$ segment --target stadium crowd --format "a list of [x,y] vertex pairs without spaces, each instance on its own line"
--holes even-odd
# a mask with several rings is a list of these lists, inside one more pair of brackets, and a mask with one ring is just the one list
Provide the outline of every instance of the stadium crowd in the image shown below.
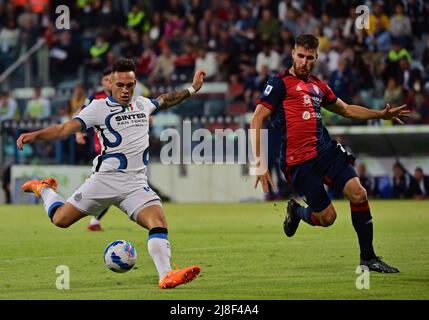
[[[336,94],[345,101],[381,108],[385,103],[398,104],[407,103],[414,112],[408,123],[429,124],[429,22],[426,18],[429,13],[429,3],[421,0],[386,1],[365,1],[371,8],[369,29],[358,29],[355,24],[358,14],[355,9],[360,1],[331,0],[327,1],[267,0],[191,0],[142,1],[122,0],[84,0],[68,1],[0,0],[0,74],[40,37],[45,38],[49,46],[50,76],[53,87],[65,79],[79,79],[88,89],[97,84],[98,75],[118,57],[133,58],[137,64],[137,75],[140,81],[150,87],[186,81],[197,67],[206,70],[208,80],[229,82],[230,103],[237,104],[239,110],[251,112],[269,74],[280,72],[290,65],[295,35],[302,33],[314,33],[320,39],[320,55],[315,74],[329,83]],[[65,2],[69,5],[71,19],[70,30],[57,30],[55,24],[59,14],[54,9]],[[45,116],[49,109],[46,105],[37,108],[33,106],[20,117]],[[348,123],[349,120],[326,114],[327,124]],[[2,120],[13,116],[11,111],[2,102]],[[51,110],[52,115],[62,114],[64,110]],[[84,70],[82,79],[78,73],[80,65]]]

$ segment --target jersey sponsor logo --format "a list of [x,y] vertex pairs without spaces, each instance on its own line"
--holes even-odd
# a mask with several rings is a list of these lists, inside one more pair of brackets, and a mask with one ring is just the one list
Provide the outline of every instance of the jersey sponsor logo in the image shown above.
[[318,119],[321,119],[322,117],[321,113],[317,111],[315,112],[304,111],[302,115],[303,120],[308,120],[312,117],[314,117]]
[[136,114],[131,114],[117,115],[115,118],[116,121],[131,120],[137,119],[146,118],[146,115],[143,113],[140,113]]
[[311,97],[309,95],[305,94],[304,94],[303,98],[303,102],[305,106],[309,107],[312,106]]
[[264,96],[268,96],[272,90],[273,88],[274,87],[270,85],[266,85],[266,87],[263,94]]
[[304,111],[302,115],[302,118],[305,120],[309,120],[311,116],[311,113],[308,111]]

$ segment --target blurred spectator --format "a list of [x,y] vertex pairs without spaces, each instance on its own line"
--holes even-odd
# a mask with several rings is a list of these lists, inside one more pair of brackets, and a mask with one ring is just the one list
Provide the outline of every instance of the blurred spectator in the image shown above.
[[391,46],[390,37],[390,33],[386,30],[383,27],[380,21],[378,21],[374,32],[367,36],[366,40],[365,41],[367,45],[369,50],[373,52],[388,52]]
[[151,41],[155,41],[159,40],[159,39],[163,33],[164,26],[163,23],[162,16],[160,12],[155,12],[152,17],[152,21],[151,23],[150,30],[148,31]]
[[9,18],[5,27],[1,29],[0,34],[0,73],[5,69],[11,64],[12,64],[17,55],[18,51],[18,47],[20,35],[20,29],[17,27],[13,18]]
[[268,9],[264,9],[262,12],[262,18],[257,24],[257,30],[261,40],[264,41],[270,41],[273,43],[277,42],[279,40],[280,32],[280,24],[279,20],[275,17],[273,17],[272,12]]
[[392,106],[397,106],[401,105],[404,97],[403,96],[402,88],[397,82],[395,78],[391,77],[388,81],[384,95],[384,104],[388,103]]
[[205,9],[201,20],[199,21],[198,26],[198,33],[200,37],[200,41],[203,43],[207,43],[210,37],[210,26],[212,23],[213,19],[213,15],[211,10],[209,9]]
[[330,42],[329,37],[328,37],[324,34],[323,29],[321,26],[315,28],[315,32],[314,35],[318,38],[319,42],[319,50],[325,52],[329,50],[330,46]]
[[355,40],[359,34],[359,30],[360,29],[356,28],[356,20],[357,16],[356,9],[353,5],[349,9],[349,14],[345,21],[343,31],[343,37],[348,39]]
[[411,37],[412,33],[411,22],[408,16],[404,16],[404,9],[403,4],[398,2],[395,6],[395,13],[390,19],[389,27],[389,31],[391,34],[403,47],[410,48],[411,44]]
[[31,5],[27,4],[24,9],[24,12],[19,15],[17,19],[17,23],[22,33],[27,33],[28,39],[28,44],[30,47],[34,45],[38,39],[40,30],[38,22],[38,15],[34,12],[31,9]]
[[156,64],[157,58],[157,57],[152,47],[151,48],[150,46],[145,48],[145,49],[141,55],[137,60],[136,67],[136,73],[139,78],[141,78],[145,79],[150,75]]
[[280,56],[278,52],[274,50],[269,42],[265,42],[262,46],[262,51],[259,52],[256,57],[256,72],[261,73],[262,68],[263,64],[267,66],[270,72],[274,72],[276,73],[280,72],[281,65],[281,61]]
[[198,48],[198,53],[197,57],[195,61],[195,70],[200,69],[204,70],[206,74],[205,79],[210,80],[208,81],[215,79],[213,78],[217,75],[218,69],[218,64],[216,58],[216,53],[214,52],[207,52],[207,50],[203,45]]
[[9,120],[19,120],[19,112],[17,103],[15,99],[11,97],[7,91],[1,91],[0,94],[0,121]]
[[377,191],[376,190],[376,182],[374,178],[375,177],[370,176],[367,172],[365,164],[361,163],[357,166],[357,172],[360,182],[365,189],[366,189],[368,197],[372,197],[376,196]]
[[412,58],[408,50],[402,46],[400,42],[396,39],[395,38],[392,42],[392,47],[390,51],[389,49],[388,56],[388,60],[391,62],[396,62],[400,60],[401,58],[405,58],[410,65],[412,62]]
[[297,36],[299,31],[298,30],[299,26],[298,25],[298,12],[293,8],[289,8],[286,14],[287,17],[286,20],[282,21],[282,24],[283,28],[289,30],[294,38]]
[[2,178],[2,187],[4,191],[5,197],[5,202],[6,204],[10,204],[11,202],[11,168],[12,164],[10,164],[8,165],[3,167]]
[[151,73],[149,77],[149,82],[153,84],[163,81],[166,84],[170,84],[172,80],[172,76],[175,70],[174,63],[175,57],[168,46],[164,46],[162,49],[161,54],[158,58],[156,62],[155,66]]
[[423,169],[421,167],[417,167],[415,170],[414,175],[415,182],[411,191],[411,193],[414,199],[416,199],[420,200],[429,198],[429,176],[424,175]]
[[320,25],[320,23],[314,16],[309,13],[305,11],[301,13],[298,23],[298,27],[297,32],[299,34],[303,34],[314,33],[315,29]]
[[424,66],[427,79],[429,82],[429,35],[426,40],[426,44],[424,50],[422,54],[422,65]]
[[405,11],[410,18],[411,23],[414,36],[420,37],[425,30],[429,30],[425,26],[425,22],[427,22],[427,12],[425,12],[428,8],[424,0],[410,0],[401,2],[405,5]]
[[340,59],[338,65],[338,69],[332,73],[330,78],[329,85],[338,97],[347,103],[352,103],[353,89],[354,91],[353,84],[353,76],[344,59]]
[[72,117],[78,112],[79,112],[83,105],[84,105],[87,98],[85,91],[85,86],[82,84],[78,84],[74,87],[72,96],[69,101],[69,113]]
[[139,32],[145,32],[149,31],[150,27],[150,24],[148,18],[148,14],[143,10],[136,4],[132,6],[131,10],[128,14],[127,26]]
[[238,74],[231,74],[229,80],[229,90],[228,88],[229,99],[232,101],[244,100],[244,94],[245,88],[243,82],[240,78]]
[[244,46],[249,39],[251,40],[254,39],[254,34],[249,35],[254,29],[256,25],[256,21],[252,18],[250,7],[245,5],[241,7],[240,12],[240,17],[235,23],[232,29],[232,34],[235,41],[240,44]]
[[369,24],[369,28],[366,32],[370,35],[373,34],[376,30],[376,28],[379,24],[379,22],[384,30],[390,29],[389,28],[389,18],[383,11],[383,9],[380,3],[376,2],[375,2],[372,7],[372,13],[370,16]]
[[187,42],[184,46],[184,48],[183,53],[176,57],[174,61],[175,68],[175,72],[180,75],[182,75],[188,79],[192,76],[195,68],[195,62],[197,55],[194,48],[192,44],[192,43]]
[[122,47],[121,54],[122,52],[121,56],[130,59],[136,59],[140,56],[143,51],[142,41],[141,40],[141,36],[139,32],[135,30],[130,30],[128,35],[129,35],[127,41],[124,41]]
[[77,44],[73,41],[71,32],[67,31],[63,31],[57,36],[56,36],[52,47],[49,52],[50,62],[50,69],[51,67],[54,82],[62,80],[66,77],[76,75],[78,67],[81,63],[82,55],[80,50]]
[[89,50],[89,59],[88,63],[90,67],[93,71],[100,71],[105,67],[106,63],[106,58],[108,51],[110,47],[110,43],[106,40],[104,36],[100,34],[100,35],[96,36],[94,44],[93,44]]
[[422,85],[420,80],[416,80],[414,83],[412,89],[408,90],[408,94],[404,102],[410,108],[412,112],[409,119],[408,119],[407,123],[420,124],[429,124],[429,94],[423,90]]
[[173,11],[174,12],[169,12],[165,13],[166,19],[164,26],[164,32],[163,36],[167,39],[173,36],[173,34],[176,30],[179,34],[183,34],[185,29],[185,19],[177,13]]
[[24,114],[23,119],[46,119],[51,117],[51,106],[50,101],[42,96],[40,87],[34,87],[34,94],[33,98],[28,101]]
[[96,8],[96,25],[101,28],[106,29],[111,29],[118,21],[117,20],[118,15],[113,11],[112,2],[111,0],[104,0],[102,3],[97,1],[98,8]]
[[406,198],[410,198],[412,196],[411,192],[412,192],[411,188],[414,178],[408,173],[400,162],[396,162],[393,166],[393,176],[392,181],[393,193],[393,197],[402,199]]
[[61,106],[58,108],[58,112],[56,117],[57,119],[60,123],[64,123],[73,118],[70,116],[74,115],[69,113],[69,108],[65,106]]
[[407,90],[411,88],[416,79],[421,77],[420,75],[420,71],[417,69],[412,69],[409,62],[406,58],[401,58],[399,61],[399,68],[397,71],[397,78],[402,87]]

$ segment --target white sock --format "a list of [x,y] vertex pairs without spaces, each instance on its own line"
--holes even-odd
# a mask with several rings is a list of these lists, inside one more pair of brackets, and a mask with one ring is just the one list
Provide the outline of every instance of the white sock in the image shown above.
[[43,199],[44,203],[44,207],[50,219],[52,220],[53,210],[59,206],[64,205],[65,201],[63,197],[56,193],[53,189],[49,188],[43,188],[42,192],[41,193],[41,198]]
[[93,226],[94,225],[99,225],[100,223],[100,219],[99,221],[96,217],[92,217],[89,223],[89,225]]
[[148,251],[155,265],[158,272],[160,282],[164,278],[167,273],[171,270],[170,261],[171,253],[170,244],[167,238],[167,234],[161,233],[156,233],[148,236]]

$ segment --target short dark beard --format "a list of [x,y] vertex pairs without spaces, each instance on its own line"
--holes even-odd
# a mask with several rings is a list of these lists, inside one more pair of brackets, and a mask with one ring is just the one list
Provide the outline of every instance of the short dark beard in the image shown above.
[[297,72],[298,68],[296,68],[296,64],[294,62],[293,64],[293,69],[296,76],[298,78],[302,80],[307,80],[309,75],[310,75],[311,71],[309,72],[307,76],[304,76],[300,74]]

